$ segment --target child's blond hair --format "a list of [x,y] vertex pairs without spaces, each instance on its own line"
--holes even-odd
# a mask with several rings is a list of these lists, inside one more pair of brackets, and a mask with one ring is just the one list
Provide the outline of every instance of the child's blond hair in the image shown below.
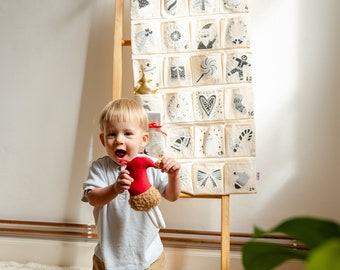
[[148,131],[148,123],[149,125],[148,116],[146,111],[136,100],[123,98],[121,99],[113,100],[107,104],[104,108],[102,112],[99,120],[100,128],[101,132],[104,132],[105,125],[109,122],[113,120],[120,121],[127,121],[132,119],[138,122],[140,127],[144,131]]

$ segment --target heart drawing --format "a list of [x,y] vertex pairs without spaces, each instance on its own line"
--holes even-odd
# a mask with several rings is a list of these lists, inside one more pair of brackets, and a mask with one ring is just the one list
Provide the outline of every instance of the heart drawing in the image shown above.
[[208,99],[204,96],[200,95],[199,98],[199,99],[201,106],[207,115],[210,116],[211,113],[213,109],[216,102],[216,95],[211,95]]

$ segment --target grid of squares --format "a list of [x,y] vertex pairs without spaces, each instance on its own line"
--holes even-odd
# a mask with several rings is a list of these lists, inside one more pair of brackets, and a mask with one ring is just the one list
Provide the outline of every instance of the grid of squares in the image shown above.
[[159,129],[150,129],[150,142],[145,151],[154,157],[171,156],[180,160],[182,164],[181,174],[182,190],[194,194],[217,194],[250,193],[256,192],[255,161],[256,152],[255,145],[256,132],[254,121],[254,108],[252,82],[252,56],[250,48],[250,36],[248,6],[246,0],[192,0],[188,1],[168,0],[131,0],[131,27],[132,57],[135,92],[140,85],[140,80],[143,75],[148,79],[148,86],[158,90],[156,94],[134,95],[150,114],[160,114],[157,123],[168,135],[164,136]]

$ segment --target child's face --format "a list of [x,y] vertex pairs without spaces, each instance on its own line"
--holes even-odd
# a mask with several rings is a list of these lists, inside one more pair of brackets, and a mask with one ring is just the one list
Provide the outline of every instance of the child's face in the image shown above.
[[144,148],[148,142],[149,137],[148,133],[144,131],[140,128],[139,123],[135,120],[131,119],[131,120],[125,122],[121,122],[113,120],[105,125],[104,129],[104,133],[100,134],[101,141],[105,148],[107,153],[116,163],[120,164],[120,160],[123,158],[127,160],[131,160],[138,154],[140,150]]

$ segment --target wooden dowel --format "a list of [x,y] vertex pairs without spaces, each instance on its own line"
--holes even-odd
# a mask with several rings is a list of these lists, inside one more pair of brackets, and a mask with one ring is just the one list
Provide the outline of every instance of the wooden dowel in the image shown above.
[[122,69],[123,69],[122,65],[123,61],[122,56],[123,25],[124,15],[124,1],[117,0],[115,3],[115,11],[114,26],[113,61],[113,71],[112,94],[112,99],[119,99],[122,95]]

